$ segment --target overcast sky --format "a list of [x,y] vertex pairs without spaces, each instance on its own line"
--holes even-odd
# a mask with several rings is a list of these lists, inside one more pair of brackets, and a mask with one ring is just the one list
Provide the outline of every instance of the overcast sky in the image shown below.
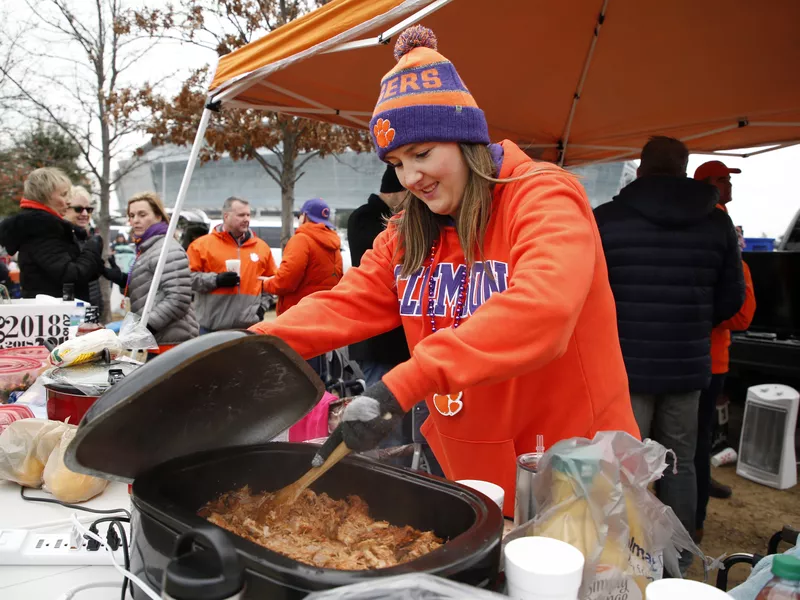
[[[718,158],[730,166],[741,168],[743,173],[732,176],[733,188],[733,201],[729,207],[731,217],[735,224],[743,226],[747,237],[758,237],[763,234],[772,237],[779,236],[784,232],[793,216],[800,208],[800,187],[797,182],[797,173],[800,169],[800,145],[744,159],[739,158],[692,155],[689,164],[690,177],[698,165],[707,160]],[[190,45],[173,42],[164,42],[139,61],[128,74],[128,79],[135,82],[152,81],[170,74],[176,75],[167,84],[166,92],[176,92],[190,69],[214,62],[216,58],[213,52]],[[10,9],[10,17],[24,18],[27,9],[23,2],[15,2]],[[64,47],[63,51],[68,57],[71,52],[81,59],[78,47]],[[159,4],[159,0],[149,0],[151,6]],[[139,4],[145,0],[132,0],[132,4]],[[74,0],[77,7],[85,0]]]

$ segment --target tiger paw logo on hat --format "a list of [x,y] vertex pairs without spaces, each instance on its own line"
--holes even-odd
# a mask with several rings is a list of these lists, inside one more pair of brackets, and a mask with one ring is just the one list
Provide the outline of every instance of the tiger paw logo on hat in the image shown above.
[[381,79],[380,93],[370,122],[369,131],[379,159],[384,160],[395,148],[410,144],[435,141],[475,144],[488,144],[490,140],[485,116],[451,62],[438,52],[438,43],[432,30],[416,24],[402,32],[398,37],[393,54],[398,63]]
[[373,129],[377,144],[382,148],[386,148],[393,140],[395,136],[395,129],[391,128],[391,122],[387,119],[378,119]]

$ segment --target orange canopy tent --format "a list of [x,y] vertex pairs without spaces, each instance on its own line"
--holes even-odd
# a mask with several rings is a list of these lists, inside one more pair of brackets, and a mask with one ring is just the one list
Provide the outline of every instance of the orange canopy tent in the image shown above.
[[[254,108],[307,117],[347,126],[367,128],[383,76],[393,65],[392,46],[400,31],[419,22],[435,30],[441,50],[453,63],[486,115],[492,139],[511,139],[536,157],[568,165],[635,158],[650,135],[667,135],[684,140],[692,151],[725,154],[731,149],[770,146],[737,156],[756,154],[800,142],[800,37],[796,31],[800,18],[800,0],[674,0],[667,2],[632,0],[336,0],[221,58],[209,91],[209,107],[204,112],[174,210],[180,210],[212,110],[229,107]],[[149,311],[162,268],[163,255],[155,274],[145,316]]]

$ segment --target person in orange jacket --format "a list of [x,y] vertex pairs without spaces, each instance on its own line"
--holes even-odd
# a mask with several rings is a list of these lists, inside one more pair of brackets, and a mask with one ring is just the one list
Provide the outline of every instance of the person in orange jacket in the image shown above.
[[[698,416],[698,438],[694,462],[696,471],[698,500],[697,505],[695,540],[698,544],[702,539],[709,497],[728,498],[733,494],[731,488],[720,483],[711,478],[710,463],[714,420],[717,400],[722,393],[729,366],[729,348],[731,341],[730,331],[747,330],[755,314],[756,304],[753,283],[749,268],[746,263],[742,261],[743,272],[745,284],[745,301],[738,313],[730,319],[720,324],[712,330],[711,339],[712,378],[709,387],[700,394]],[[704,163],[697,168],[693,178],[716,186],[719,193],[719,202],[717,208],[727,213],[727,205],[732,199],[732,189],[731,174],[741,173],[741,169],[728,167],[720,161],[715,160]],[[740,246],[743,247],[743,240],[738,230]]]
[[398,63],[385,77],[369,129],[379,158],[394,166],[401,183],[409,192],[406,206],[335,288],[309,297],[271,323],[257,324],[252,330],[279,336],[306,358],[403,326],[412,355],[348,404],[341,424],[316,454],[312,464],[319,465],[341,441],[356,452],[375,448],[421,397],[425,399],[431,413],[421,430],[449,479],[485,479],[505,489],[504,515],[513,516],[516,456],[535,450],[538,433],[548,446],[574,436],[592,437],[599,430],[622,430],[638,437],[616,325],[615,309],[600,238],[585,191],[573,175],[553,165],[533,161],[512,141],[490,144],[486,119],[450,62],[438,52],[432,31],[417,25],[401,34],[394,49]]
[[[269,245],[253,234],[249,227],[251,211],[249,201],[231,196],[223,204],[223,222],[209,233],[194,240],[189,246],[187,252],[192,273],[192,288],[195,293],[195,305],[202,333],[221,330],[246,328],[262,320],[266,309],[264,277],[274,276],[277,269]],[[231,260],[239,260],[238,272],[228,269]]]
[[341,251],[341,241],[330,219],[330,207],[322,200],[317,198],[306,201],[301,208],[298,228],[284,249],[281,263],[275,275],[266,281],[264,287],[267,292],[278,296],[277,314],[281,315],[300,302],[303,298],[319,291],[330,290],[342,279],[343,265]]

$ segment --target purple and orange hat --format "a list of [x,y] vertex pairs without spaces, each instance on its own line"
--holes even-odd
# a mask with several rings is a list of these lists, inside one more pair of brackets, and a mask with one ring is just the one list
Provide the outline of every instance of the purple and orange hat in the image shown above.
[[437,51],[437,39],[430,29],[418,25],[406,29],[398,38],[393,52],[398,64],[384,76],[381,82],[381,92],[370,123],[370,133],[378,155],[381,160],[392,150],[411,143],[430,142],[457,142],[490,144],[486,117],[459,76],[453,64]]
[[331,212],[330,208],[321,198],[315,198],[305,201],[299,213],[306,215],[308,219],[315,223],[323,224],[334,230],[334,226],[330,220]]

